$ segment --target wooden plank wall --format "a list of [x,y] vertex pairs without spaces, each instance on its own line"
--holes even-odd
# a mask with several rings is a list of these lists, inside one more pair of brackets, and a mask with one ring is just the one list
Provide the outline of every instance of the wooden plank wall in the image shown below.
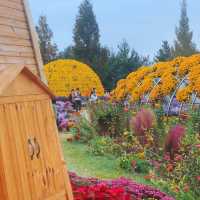
[[28,22],[23,1],[24,0],[0,0],[0,67],[8,65],[13,66],[24,65],[28,67],[35,74],[39,75],[39,69],[33,45],[33,40],[32,40]]

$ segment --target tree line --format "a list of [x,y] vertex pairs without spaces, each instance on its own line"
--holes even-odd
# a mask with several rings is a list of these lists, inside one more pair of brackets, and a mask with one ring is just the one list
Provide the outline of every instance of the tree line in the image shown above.
[[[125,39],[118,45],[117,50],[113,51],[107,47],[102,45],[100,41],[100,30],[94,13],[93,6],[90,0],[83,0],[79,8],[79,11],[76,17],[73,33],[73,45],[68,46],[63,51],[59,51],[57,45],[53,41],[53,33],[48,24],[46,16],[40,16],[36,30],[38,34],[40,44],[40,48],[44,64],[56,59],[62,58],[67,59],[75,59],[90,65],[93,69],[100,77],[106,89],[110,90],[115,87],[116,83],[119,79],[125,78],[129,73],[141,66],[150,64],[149,56],[142,56],[137,53],[133,47],[132,49]],[[182,0],[181,13],[179,24],[175,29],[176,38],[174,44],[170,45],[168,41],[162,41],[161,47],[155,55],[154,62],[161,61],[166,61],[178,56],[189,56],[198,52],[197,48],[193,41],[193,33],[190,29],[189,24],[189,19],[187,15],[187,5],[186,0]]]

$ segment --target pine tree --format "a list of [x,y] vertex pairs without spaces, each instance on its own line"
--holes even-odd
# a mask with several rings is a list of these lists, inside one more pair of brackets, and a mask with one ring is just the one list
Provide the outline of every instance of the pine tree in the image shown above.
[[126,77],[129,73],[135,70],[143,65],[147,65],[149,64],[149,60],[148,57],[144,57],[139,55],[134,49],[132,49],[126,40],[123,40],[118,46],[117,53],[113,52],[110,53],[109,59],[107,64],[107,68],[105,67],[107,69],[106,73],[102,79],[105,87],[109,90],[113,89],[116,85],[117,81],[121,79]]
[[73,45],[72,47],[71,45],[69,46],[63,50],[64,51],[59,52],[58,58],[63,59],[74,59]]
[[38,26],[36,26],[36,30],[38,34],[40,47],[41,55],[42,53],[43,63],[45,64],[55,59],[56,59],[57,55],[58,49],[56,44],[52,42],[53,37],[53,33],[49,26],[47,22],[47,20],[46,16],[40,16],[39,19]]
[[162,43],[162,47],[158,50],[157,55],[156,55],[154,60],[157,62],[162,61],[167,61],[172,59],[173,58],[172,55],[172,51],[170,46],[168,42],[169,41],[163,41]]
[[177,38],[174,43],[174,47],[173,52],[174,56],[188,56],[193,54],[197,52],[196,47],[196,46],[192,41],[193,36],[193,32],[191,31],[190,30],[189,23],[189,19],[187,15],[187,5],[186,0],[183,0],[182,3],[181,12],[181,16],[178,27],[176,27],[176,36]]
[[74,47],[73,49],[75,58],[92,66],[96,66],[94,65],[98,62],[97,60],[100,53],[100,43],[99,41],[100,37],[98,24],[97,24],[95,15],[93,11],[93,7],[90,1],[91,0],[84,0],[80,6],[79,9],[79,14],[77,15],[74,30],[74,38],[73,36],[74,42]]

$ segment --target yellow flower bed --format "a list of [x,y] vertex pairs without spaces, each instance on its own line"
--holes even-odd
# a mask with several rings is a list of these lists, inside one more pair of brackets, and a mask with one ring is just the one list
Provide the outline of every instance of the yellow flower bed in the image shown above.
[[49,88],[53,91],[56,96],[67,96],[69,95],[71,90],[74,89],[79,88],[83,96],[89,96],[92,89],[92,88],[96,88],[97,94],[101,97],[104,93],[104,89],[100,79],[96,73],[88,66],[87,65],[77,61],[68,59],[69,60],[57,60],[49,63],[44,66],[44,71],[48,84]]
[[[119,81],[116,88],[112,91],[114,98],[121,99],[128,93],[132,95],[132,101],[136,102],[140,100],[145,96],[149,96],[149,99],[153,101],[157,100],[169,95],[169,96],[176,90],[179,85],[180,81],[185,78],[184,86],[183,84],[178,89],[176,95],[178,101],[182,102],[189,101],[192,93],[197,93],[197,96],[200,97],[200,54],[196,54],[189,57],[178,57],[170,61],[164,62],[158,62],[151,66],[144,67],[144,66],[133,72],[128,75],[126,79],[123,79],[123,81]],[[159,82],[156,86],[155,84],[159,79]]]

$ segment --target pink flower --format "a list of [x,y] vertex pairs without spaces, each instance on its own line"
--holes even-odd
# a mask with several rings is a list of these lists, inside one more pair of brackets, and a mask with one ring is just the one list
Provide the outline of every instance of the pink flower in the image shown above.
[[176,154],[175,159],[175,161],[181,161],[182,159],[182,155]]
[[200,148],[200,144],[198,144],[194,146],[198,147],[196,148]]

